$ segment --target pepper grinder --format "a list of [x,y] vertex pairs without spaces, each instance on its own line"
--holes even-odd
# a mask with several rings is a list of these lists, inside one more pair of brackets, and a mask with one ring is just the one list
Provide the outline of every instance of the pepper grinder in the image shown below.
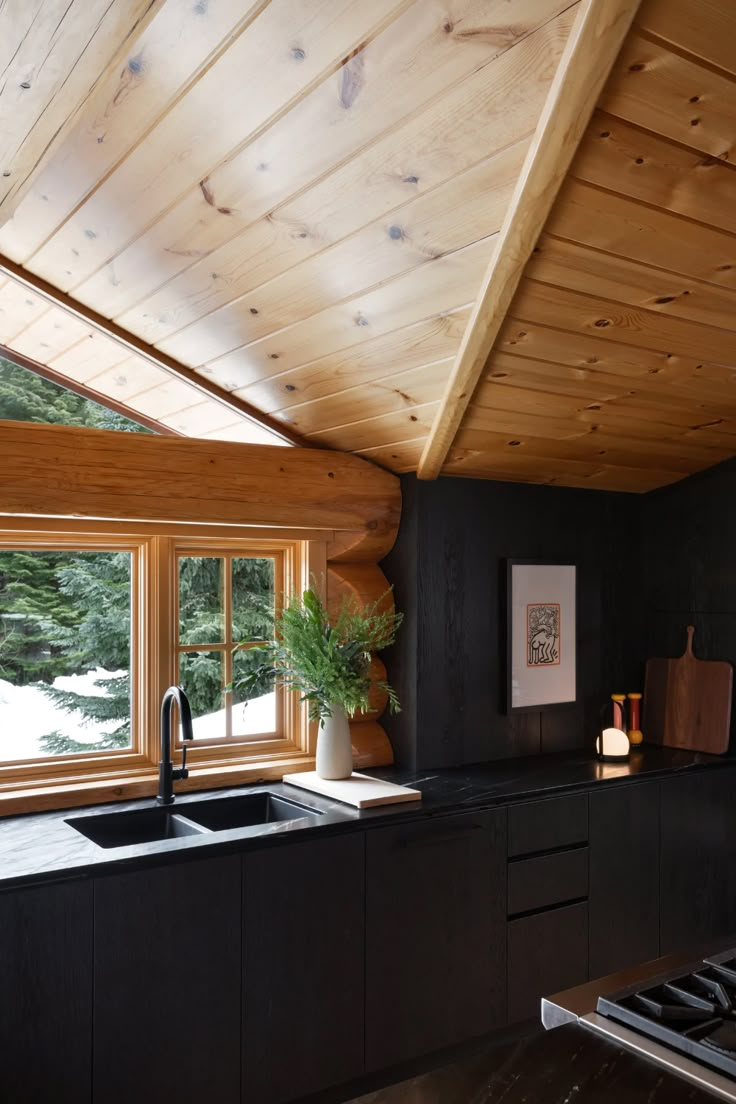
[[627,697],[629,701],[629,719],[630,727],[628,731],[628,736],[630,744],[634,746],[640,745],[643,741],[643,734],[640,727],[640,705],[642,697],[642,693],[628,693]]

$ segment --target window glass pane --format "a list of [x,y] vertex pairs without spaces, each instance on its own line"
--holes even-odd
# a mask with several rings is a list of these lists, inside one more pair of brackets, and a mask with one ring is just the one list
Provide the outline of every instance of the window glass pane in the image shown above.
[[274,594],[275,560],[271,558],[233,557],[231,561],[232,579],[232,639],[236,642],[251,640],[270,639],[272,635]]
[[[241,690],[234,689],[232,696],[233,717],[232,730],[234,737],[276,732],[276,694],[267,676],[260,678],[248,696]],[[234,652],[232,658],[234,683],[263,663],[262,653],[253,649],[241,649]]]
[[192,711],[194,739],[203,739],[226,738],[226,718],[223,688],[224,684],[224,653],[203,651],[183,653],[179,655],[179,681],[187,694]]
[[210,644],[223,642],[223,576],[224,566],[222,558],[203,556],[182,556],[179,560],[179,643],[184,644]]
[[44,551],[0,551],[0,762],[131,747],[131,598],[132,554],[127,552],[61,550]]
[[60,424],[131,432],[148,433],[152,431],[123,415],[81,396],[18,365],[4,357],[0,357],[0,419],[39,423]]

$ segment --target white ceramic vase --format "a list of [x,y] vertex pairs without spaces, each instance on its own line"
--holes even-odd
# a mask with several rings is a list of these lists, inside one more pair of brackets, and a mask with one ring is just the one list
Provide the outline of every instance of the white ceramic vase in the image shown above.
[[343,709],[333,705],[331,709],[332,715],[322,720],[320,724],[317,742],[316,761],[316,772],[319,778],[333,780],[345,779],[351,777],[353,766],[351,740],[348,719]]

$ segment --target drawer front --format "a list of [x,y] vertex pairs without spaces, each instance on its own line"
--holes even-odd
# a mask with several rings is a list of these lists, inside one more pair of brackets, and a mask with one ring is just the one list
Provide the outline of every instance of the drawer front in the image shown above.
[[509,808],[508,834],[509,857],[552,850],[586,842],[588,838],[588,794],[577,794],[569,796],[527,803]]
[[588,907],[586,902],[510,921],[508,925],[508,1019],[511,1024],[532,1018],[539,1021],[541,998],[587,981],[588,969]]
[[582,847],[577,849],[511,862],[508,867],[508,914],[512,915],[588,897],[588,847]]

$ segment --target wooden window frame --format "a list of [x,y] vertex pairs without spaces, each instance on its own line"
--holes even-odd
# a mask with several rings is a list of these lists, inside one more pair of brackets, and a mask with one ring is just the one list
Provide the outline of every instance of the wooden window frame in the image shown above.
[[[173,641],[177,634],[178,608],[178,560],[180,555],[232,555],[246,552],[266,557],[273,555],[282,566],[275,579],[275,596],[278,604],[280,595],[303,589],[309,576],[305,572],[306,554],[303,545],[307,542],[247,539],[220,539],[212,543],[189,537],[171,540],[167,557],[170,568],[171,611],[168,631]],[[264,734],[264,739],[258,740],[251,739],[238,741],[234,738],[215,743],[199,741],[188,747],[188,761],[191,766],[213,766],[219,763],[244,764],[309,750],[309,736],[305,720],[305,712],[299,703],[297,695],[278,690],[279,706],[277,713],[280,731],[275,738],[270,734]],[[166,685],[171,685],[177,679],[177,660],[176,649],[171,647],[167,672],[169,680]],[[181,742],[177,735],[176,747],[181,748]]]
[[71,536],[65,534],[28,532],[10,535],[0,531],[0,551],[72,551],[129,552],[131,556],[131,747],[97,752],[85,752],[21,760],[0,761],[0,790],[9,784],[40,784],[50,778],[65,779],[111,770],[120,775],[143,768],[148,764],[145,742],[146,714],[144,699],[144,684],[148,665],[150,605],[147,597],[148,581],[150,577],[150,547],[148,539],[129,536],[119,538],[82,534]]
[[[175,635],[174,656],[176,671],[173,680],[181,684],[181,660],[186,655],[216,654],[222,656],[222,678],[227,688],[233,679],[233,652],[236,647],[251,648],[257,644],[257,640],[238,641],[232,632],[233,610],[233,592],[232,561],[237,558],[269,559],[273,561],[273,589],[275,602],[285,591],[286,560],[288,551],[265,548],[256,552],[250,548],[229,548],[220,544],[216,546],[176,546],[173,551],[175,570],[180,569],[182,559],[199,556],[221,560],[223,565],[222,582],[222,641],[181,644],[180,635],[181,607],[181,586],[175,589],[177,600],[173,629]],[[196,737],[196,742],[189,747],[192,752],[207,747],[233,747],[242,743],[250,747],[260,742],[272,742],[281,739],[286,729],[283,686],[274,687],[275,699],[275,728],[248,736],[232,732],[234,706],[230,690],[222,690],[225,713],[225,735],[221,737]],[[178,737],[177,746],[182,746]]]
[[[175,636],[178,587],[178,552],[194,550],[215,555],[217,549],[279,555],[284,563],[283,592],[302,589],[310,579],[324,579],[327,543],[333,533],[295,530],[255,530],[219,525],[134,523],[69,519],[2,518],[0,533],[0,550],[37,550],[133,551],[133,621],[137,625],[132,648],[132,747],[0,764],[0,814],[75,806],[125,798],[151,796],[156,794],[160,753],[159,710],[163,691],[176,680]],[[290,770],[309,769],[313,766],[317,731],[295,694],[284,695],[284,733],[277,738],[188,747],[189,779],[176,785],[180,792],[279,778]]]

